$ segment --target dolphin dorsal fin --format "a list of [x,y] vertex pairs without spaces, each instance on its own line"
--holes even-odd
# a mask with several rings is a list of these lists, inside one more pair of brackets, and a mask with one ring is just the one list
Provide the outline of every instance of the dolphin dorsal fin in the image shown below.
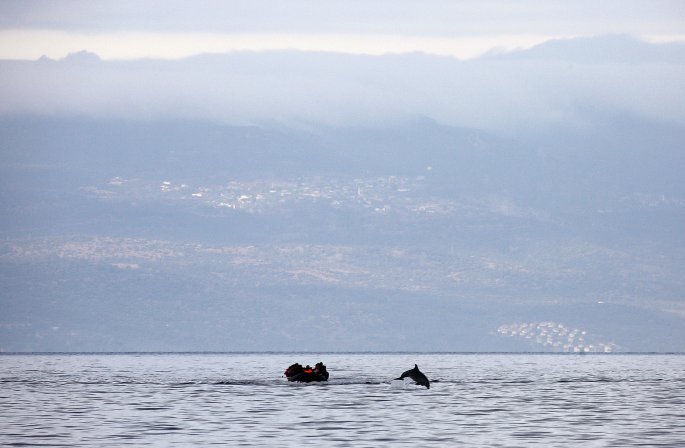
[[417,370],[418,370],[418,367],[416,363],[414,368]]

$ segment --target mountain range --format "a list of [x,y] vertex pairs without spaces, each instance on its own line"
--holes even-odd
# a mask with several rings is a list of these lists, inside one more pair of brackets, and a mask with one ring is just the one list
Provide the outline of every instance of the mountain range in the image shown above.
[[681,351],[685,348],[684,247],[685,209],[683,95],[683,46],[647,44],[625,36],[550,42],[529,50],[464,61],[418,54],[373,57],[320,53],[276,52],[203,56],[176,61],[104,61],[86,52],[58,61],[0,61],[0,186],[1,351],[547,351],[560,349],[533,338],[506,336],[498,328],[552,328],[546,322],[587,334],[582,350],[609,346],[618,351]]

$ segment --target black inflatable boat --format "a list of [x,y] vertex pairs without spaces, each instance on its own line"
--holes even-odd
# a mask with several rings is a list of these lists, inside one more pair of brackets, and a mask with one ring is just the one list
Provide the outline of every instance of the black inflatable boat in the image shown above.
[[298,363],[293,364],[285,370],[285,375],[288,381],[305,382],[313,382],[328,381],[329,375],[324,364],[320,362],[318,362],[313,369],[308,365],[304,367]]

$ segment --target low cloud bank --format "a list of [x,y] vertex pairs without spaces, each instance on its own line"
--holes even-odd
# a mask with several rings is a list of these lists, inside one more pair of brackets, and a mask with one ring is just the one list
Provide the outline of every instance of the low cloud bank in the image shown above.
[[211,121],[232,124],[278,123],[295,126],[336,125],[381,126],[400,123],[419,114],[444,124],[510,132],[518,132],[556,125],[591,126],[597,114],[631,116],[655,122],[685,124],[685,45],[648,44],[625,36],[608,38],[574,39],[544,45],[502,57],[494,55],[466,62],[421,54],[370,56],[285,51],[198,56],[176,61],[150,60],[122,61],[102,61],[95,55],[83,52],[58,61],[45,58],[37,61],[0,61],[0,111],[1,115],[29,114],[149,120],[175,118]]

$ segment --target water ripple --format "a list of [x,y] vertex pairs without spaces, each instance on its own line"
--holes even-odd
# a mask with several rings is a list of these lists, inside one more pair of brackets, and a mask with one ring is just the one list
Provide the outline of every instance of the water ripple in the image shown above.
[[[310,362],[311,355],[166,355],[0,356],[0,399],[4,410],[0,415],[0,445],[9,446],[179,446],[216,444],[236,446],[291,446],[305,443],[332,446],[440,446],[457,445],[480,446],[678,446],[685,438],[683,376],[685,356],[642,356],[581,357],[508,355],[318,355],[332,372],[329,383],[291,384],[282,375],[283,368],[295,361]],[[398,386],[391,380],[416,362],[432,380],[430,390],[407,382]]]

